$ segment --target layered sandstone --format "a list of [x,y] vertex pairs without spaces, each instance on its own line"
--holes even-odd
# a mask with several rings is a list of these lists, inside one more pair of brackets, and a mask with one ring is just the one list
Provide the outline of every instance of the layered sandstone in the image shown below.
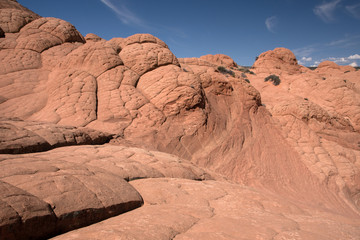
[[[149,34],[137,34],[124,38],[114,38],[108,41],[94,34],[88,34],[84,37],[68,22],[54,18],[43,18],[11,0],[2,0],[0,6],[0,163],[0,239],[41,239],[63,234],[56,239],[105,239],[109,238],[146,239],[357,239],[359,235],[360,163],[360,126],[359,71],[324,61],[314,72],[299,65],[293,52],[280,48],[261,54],[250,70],[238,66],[230,57],[220,54],[193,58],[177,59],[164,42]],[[270,75],[275,75],[280,79],[269,81],[263,80]]]

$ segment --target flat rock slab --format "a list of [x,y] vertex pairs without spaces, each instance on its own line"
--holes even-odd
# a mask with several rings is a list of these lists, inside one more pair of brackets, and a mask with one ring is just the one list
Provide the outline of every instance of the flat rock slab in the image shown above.
[[175,178],[180,178],[196,180],[224,179],[224,177],[207,170],[201,168],[188,161],[171,154],[147,150],[139,148],[107,144],[103,145],[70,146],[58,148],[45,152],[30,154],[16,155],[12,157],[8,155],[2,158],[8,159],[9,164],[13,160],[27,162],[30,156],[33,159],[49,159],[49,161],[65,161],[70,164],[79,164],[83,166],[95,167],[120,177],[126,180],[131,180],[145,178],[160,178],[164,177]]
[[[2,207],[0,211],[0,231],[10,239],[22,239],[32,235],[31,229],[39,229],[35,236],[40,237],[52,236],[94,223],[136,208],[142,205],[143,201],[139,193],[128,183],[123,179],[130,180],[145,178],[181,178],[194,180],[223,179],[222,177],[202,169],[185,160],[170,154],[130,147],[118,146],[108,144],[95,146],[71,146],[59,148],[45,152],[25,154],[0,154],[0,183],[5,186],[0,185],[0,203]],[[42,223],[42,228],[37,228],[39,222]],[[22,209],[19,205],[27,206]],[[33,217],[37,220],[30,221]]]
[[[44,217],[53,217],[51,221],[45,221],[43,227],[50,229],[50,235],[57,234],[88,225],[133,209],[141,206],[143,202],[142,198],[136,190],[121,177],[99,168],[89,165],[83,165],[59,159],[48,158],[44,155],[40,157],[29,154],[23,155],[0,155],[0,180],[11,185],[19,191],[14,191],[13,195],[10,199],[5,191],[1,191],[2,196],[1,201],[5,202],[6,206],[0,210],[0,218],[7,230],[9,237],[13,233],[15,237],[9,239],[25,239],[28,233],[25,229],[37,227],[38,223],[41,219],[36,222],[25,221],[27,225],[23,228],[16,228],[19,221],[11,222],[13,215],[18,218],[15,213],[11,213],[8,206],[18,205],[29,206],[28,208],[21,208],[21,212],[17,211],[19,215],[31,216],[37,213],[32,210],[40,208],[38,205],[41,203],[48,207],[49,214]],[[25,193],[20,192],[25,192],[36,200],[30,201],[28,197],[19,197]],[[42,237],[48,236],[49,232],[37,233]]]
[[50,123],[46,123],[38,122],[4,119],[0,121],[0,153],[23,153],[45,151],[57,147],[71,145],[96,144],[102,144],[108,142],[113,134],[104,133],[94,130],[80,127],[62,126]]
[[56,217],[49,204],[35,196],[6,182],[0,181],[0,211],[1,215],[0,220],[0,233],[1,239],[35,239],[40,237],[49,236],[55,229],[56,221]]
[[143,179],[130,182],[143,195],[145,203],[143,207],[99,223],[52,238],[57,240],[66,239],[177,239],[292,239],[332,239],[334,235],[341,239],[357,239],[360,234],[360,219],[356,217],[352,218],[334,214],[320,208],[316,209],[306,208],[270,194],[250,188],[231,183],[214,181],[205,181],[201,182],[181,179]]

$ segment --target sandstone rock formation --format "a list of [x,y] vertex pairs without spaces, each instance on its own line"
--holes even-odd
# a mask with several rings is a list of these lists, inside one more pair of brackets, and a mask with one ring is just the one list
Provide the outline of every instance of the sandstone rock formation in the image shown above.
[[265,239],[299,239],[320,240],[331,239],[335,236],[341,239],[357,239],[360,233],[358,226],[359,220],[349,220],[345,217],[328,212],[318,212],[314,209],[302,208],[292,203],[262,191],[234,184],[214,181],[196,182],[187,180],[162,178],[163,179],[144,179],[133,181],[132,185],[141,193],[145,200],[145,206],[127,213],[104,221],[100,223],[53,238],[57,240],[64,239],[113,239],[117,238],[128,239],[147,239],[151,240],[160,239]]
[[[249,78],[254,87],[258,89],[261,94],[263,102],[272,115],[277,124],[282,130],[282,134],[295,151],[299,154],[300,159],[315,176],[343,196],[345,200],[351,199],[357,210],[359,206],[359,181],[360,177],[359,164],[360,137],[359,126],[360,97],[358,87],[360,73],[350,66],[344,67],[328,62],[321,63],[317,69],[312,71],[296,64],[293,59],[293,54],[288,51],[281,50],[285,56],[277,56],[274,61],[280,58],[290,60],[287,64],[290,68],[277,69],[277,64],[267,66],[267,72],[264,67],[259,67],[261,62],[266,61],[268,55],[272,55],[273,50],[261,55],[255,65],[254,71],[258,75],[251,75]],[[264,77],[276,72],[282,81],[278,87],[263,81]],[[275,48],[274,52],[280,52]]]
[[[250,70],[239,66],[228,56],[220,54],[191,58],[177,59],[164,42],[149,34],[138,34],[125,38],[114,38],[108,41],[94,34],[88,34],[84,37],[68,22],[54,18],[43,18],[11,0],[2,0],[0,4],[0,178],[0,239],[41,239],[52,237],[59,239],[254,239],[357,239],[360,234],[360,72],[351,67],[342,67],[330,62],[323,62],[315,71],[299,65],[292,51],[280,48],[261,54]],[[271,75],[278,78],[278,84],[263,79]]]
[[62,146],[92,144],[103,144],[110,141],[112,134],[105,134],[101,132],[90,129],[56,125],[49,123],[43,123],[35,122],[6,119],[4,120],[0,120],[0,153],[25,153],[43,151]]

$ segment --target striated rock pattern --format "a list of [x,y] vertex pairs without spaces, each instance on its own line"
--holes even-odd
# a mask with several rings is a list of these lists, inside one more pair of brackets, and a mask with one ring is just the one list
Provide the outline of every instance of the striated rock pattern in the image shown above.
[[[84,37],[68,22],[51,17],[43,18],[12,0],[1,0],[0,6],[0,239],[42,239],[52,237],[60,239],[309,239],[358,239],[360,226],[360,72],[351,67],[339,66],[331,62],[323,62],[315,71],[298,65],[295,55],[289,49],[279,48],[261,54],[250,70],[239,66],[229,57],[221,54],[191,58],[177,59],[164,42],[149,34],[138,34],[125,38],[114,38],[108,41],[94,34],[88,34]],[[270,75],[272,80],[264,81]]]
[[[296,65],[293,59],[293,55],[290,51],[284,52],[284,56],[279,58],[290,60],[287,64],[290,68],[277,69],[276,64],[268,67],[267,71],[257,65],[266,60],[272,51],[268,54],[262,54],[254,65],[254,71],[257,75],[248,76],[251,82],[261,93],[263,103],[271,113],[276,123],[282,129],[282,134],[293,149],[298,153],[299,157],[313,175],[343,196],[346,201],[350,199],[355,208],[359,209],[360,152],[360,136],[359,127],[360,97],[358,88],[360,72],[349,66],[343,67],[331,62],[322,62],[316,70],[312,71],[302,66]],[[279,75],[281,82],[278,87],[265,82],[263,78],[275,72]],[[280,52],[276,48],[273,52]]]

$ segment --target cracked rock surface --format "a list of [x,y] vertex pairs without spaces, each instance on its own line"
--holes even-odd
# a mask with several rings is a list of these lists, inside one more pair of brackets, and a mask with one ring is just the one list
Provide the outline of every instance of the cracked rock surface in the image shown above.
[[343,216],[301,207],[286,200],[251,188],[232,183],[212,181],[198,182],[188,180],[164,178],[160,179],[146,179],[131,181],[132,185],[139,191],[144,198],[145,205],[140,208],[91,226],[56,237],[53,239],[111,239],[115,238],[128,239],[258,239],[332,239],[334,235],[344,239],[356,239],[360,233],[358,226],[359,220],[350,220],[343,217]]
[[[239,66],[228,56],[220,54],[178,59],[163,41],[149,34],[137,34],[124,38],[114,38],[108,41],[94,34],[83,36],[74,26],[64,20],[39,16],[12,0],[0,0],[0,239],[165,239],[360,239],[360,71],[348,66],[340,66],[331,62],[323,62],[314,71],[299,65],[293,53],[286,48],[278,48],[261,54],[251,69]],[[270,75],[277,75],[272,80],[264,81]]]

